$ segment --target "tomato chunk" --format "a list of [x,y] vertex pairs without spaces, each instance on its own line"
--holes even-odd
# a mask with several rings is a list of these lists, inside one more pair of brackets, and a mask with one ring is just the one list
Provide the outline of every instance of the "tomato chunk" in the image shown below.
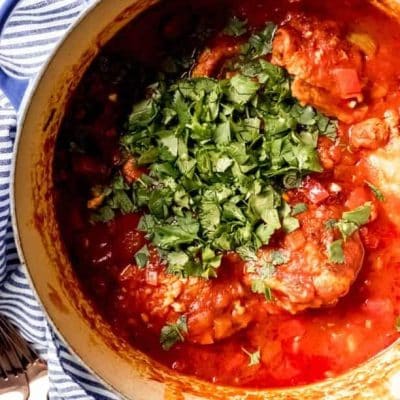
[[348,99],[358,97],[361,93],[362,87],[356,70],[351,68],[337,68],[332,71],[332,73],[337,83],[340,96],[344,99]]

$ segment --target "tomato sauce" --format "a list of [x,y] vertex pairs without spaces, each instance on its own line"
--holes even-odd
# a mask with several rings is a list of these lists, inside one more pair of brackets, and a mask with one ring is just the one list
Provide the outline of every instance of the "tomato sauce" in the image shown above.
[[[310,177],[301,190],[288,192],[290,202],[341,204],[351,209],[369,201],[373,203],[376,219],[359,230],[365,251],[362,269],[347,295],[332,307],[304,311],[295,315],[277,309],[271,314],[265,311],[265,297],[254,296],[255,319],[248,327],[221,341],[207,345],[180,342],[168,352],[161,349],[158,335],[146,328],[143,318],[139,318],[141,304],[134,302],[130,292],[138,290],[132,256],[147,242],[142,233],[136,230],[140,214],[120,215],[109,223],[90,224],[86,204],[91,186],[107,182],[120,159],[118,137],[133,101],[141,96],[149,69],[155,71],[168,54],[195,54],[192,48],[208,46],[212,51],[232,40],[217,34],[230,14],[246,19],[253,29],[260,28],[267,20],[284,25],[297,12],[320,19],[337,21],[349,31],[364,31],[373,38],[378,47],[373,57],[366,57],[361,81],[365,87],[364,104],[368,106],[363,118],[382,117],[384,111],[400,107],[400,61],[400,30],[397,23],[361,0],[346,0],[323,2],[319,0],[289,1],[235,0],[211,12],[215,4],[205,1],[191,7],[187,2],[176,2],[164,9],[157,8],[145,14],[117,35],[98,58],[84,77],[71,101],[57,144],[54,176],[59,223],[67,249],[82,287],[118,335],[173,370],[219,384],[256,388],[286,387],[307,384],[340,374],[360,364],[387,347],[397,339],[396,320],[400,312],[400,252],[397,244],[400,225],[390,217],[390,209],[399,204],[395,193],[384,190],[385,202],[377,201],[367,183],[378,176],[366,160],[371,154],[368,150],[349,147],[349,124],[341,122],[339,126],[340,144],[334,146],[321,138],[319,152],[325,171]],[[162,269],[156,255],[152,254],[153,265],[140,280],[157,290]],[[191,30],[195,20],[209,36],[201,39],[193,37]],[[260,349],[261,360],[257,365],[249,366],[249,357],[243,350],[252,353]],[[242,268],[240,260],[228,257],[222,268]],[[330,190],[332,183],[341,190]]]

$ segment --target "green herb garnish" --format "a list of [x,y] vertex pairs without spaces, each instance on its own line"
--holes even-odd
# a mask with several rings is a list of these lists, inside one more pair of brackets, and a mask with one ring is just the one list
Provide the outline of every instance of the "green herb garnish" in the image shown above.
[[168,324],[162,328],[160,336],[160,343],[164,350],[169,350],[178,342],[184,342],[185,337],[183,336],[188,333],[187,320],[186,316],[180,316],[176,323]]
[[340,239],[331,243],[328,248],[328,254],[329,260],[333,263],[339,264],[343,264],[345,260],[343,249],[343,241],[344,240]]
[[248,351],[244,348],[242,348],[242,350],[249,358],[249,362],[248,366],[254,366],[259,364],[261,360],[261,353],[260,349],[252,353]]
[[137,265],[140,268],[145,268],[149,260],[149,251],[147,245],[145,245],[137,252],[136,253],[134,257]]
[[115,176],[111,185],[103,190],[103,194],[105,199],[101,207],[92,214],[91,219],[95,222],[100,221],[107,222],[115,217],[115,210],[119,210],[125,214],[130,213],[136,210],[132,197],[132,191],[129,185],[126,183],[121,175]]
[[259,32],[253,34],[245,45],[242,46],[242,54],[252,59],[264,56],[272,52],[272,44],[273,40],[277,27],[273,22],[269,22],[265,25],[264,29]]
[[303,203],[296,203],[292,208],[291,216],[295,216],[304,212],[308,210],[307,204]]
[[383,194],[380,190],[380,189],[375,186],[371,183],[367,181],[365,182],[371,190],[374,195],[376,198],[378,200],[382,202],[385,201],[385,198]]
[[[170,272],[182,276],[216,277],[223,253],[230,250],[235,251],[245,260],[254,259],[257,251],[262,245],[268,245],[272,236],[279,230],[291,232],[299,228],[299,220],[294,216],[301,211],[302,206],[292,209],[281,197],[285,189],[297,187],[306,174],[322,171],[316,149],[319,135],[332,135],[336,129],[334,123],[309,106],[304,107],[291,95],[290,78],[284,69],[273,65],[260,56],[270,53],[276,26],[269,22],[262,31],[252,35],[237,59],[230,60],[237,73],[229,79],[217,80],[209,78],[186,78],[173,82],[163,79],[148,87],[147,98],[134,105],[121,140],[122,148],[149,172],[131,185],[124,183],[119,175],[107,190],[103,206],[96,214],[96,220],[112,218],[111,214],[117,209],[124,213],[134,210],[144,211],[139,227],[159,250]],[[269,288],[263,288],[266,297],[272,297]],[[139,253],[139,263],[144,264],[144,256]]]
[[353,234],[363,225],[367,223],[370,217],[372,209],[372,205],[371,202],[366,202],[365,204],[351,211],[345,212],[342,214],[342,218],[336,223],[336,227],[340,230],[344,240],[345,240]]
[[371,214],[372,208],[371,202],[366,202],[365,204],[351,211],[343,212],[342,217],[340,220],[331,219],[325,222],[326,229],[332,229],[337,228],[342,235],[342,239],[337,240],[329,244],[328,249],[328,257],[331,262],[341,264],[345,261],[343,249],[343,242],[356,232],[360,227],[368,222]]
[[338,222],[338,220],[336,219],[327,219],[329,220],[325,221],[324,226],[325,224],[326,229],[334,229],[336,226]]
[[246,33],[247,31],[247,20],[241,20],[235,16],[233,16],[229,21],[227,26],[226,27],[223,32],[228,36],[239,37]]
[[271,257],[271,262],[264,262],[260,269],[258,271],[258,276],[252,280],[251,285],[251,289],[253,293],[263,294],[268,302],[274,299],[272,291],[267,282],[274,274],[276,270],[275,266],[282,264],[288,261],[286,257],[283,253],[278,252],[274,252]]

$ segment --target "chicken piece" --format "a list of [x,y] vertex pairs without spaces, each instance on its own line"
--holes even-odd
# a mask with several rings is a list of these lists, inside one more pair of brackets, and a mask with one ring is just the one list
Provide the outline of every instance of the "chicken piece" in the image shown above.
[[365,149],[374,150],[385,145],[389,139],[390,131],[390,127],[386,121],[378,118],[371,118],[356,124],[351,127],[349,131],[349,135],[350,143],[354,148],[359,149]]
[[253,320],[256,308],[254,304],[257,300],[249,288],[245,286],[241,279],[243,270],[240,263],[220,266],[218,279],[212,279],[208,280],[194,277],[182,278],[166,273],[165,267],[156,262],[151,264],[146,268],[140,269],[132,265],[128,267],[128,272],[122,273],[126,281],[126,290],[129,294],[129,315],[141,315],[143,321],[150,330],[159,333],[162,327],[168,323],[174,323],[182,315],[187,316],[188,332],[186,340],[193,343],[210,344],[230,336],[244,328]]
[[390,133],[393,136],[399,136],[400,118],[398,111],[397,111],[393,109],[390,109],[384,112],[384,119],[387,126],[389,127]]
[[223,43],[216,46],[211,49],[206,49],[200,56],[198,60],[191,73],[191,77],[210,77],[218,75],[223,64],[225,60],[234,56],[239,53],[240,46],[236,44]]
[[300,79],[295,78],[291,87],[293,96],[300,100],[303,105],[308,104],[312,105],[325,114],[331,117],[337,118],[341,121],[349,124],[363,119],[367,113],[368,109],[367,105],[361,105],[353,109],[343,104],[343,102],[332,96],[332,94],[323,88],[316,87]]
[[317,148],[319,156],[320,162],[324,169],[329,170],[333,169],[340,162],[342,158],[342,150],[340,146],[327,137],[321,135],[318,140],[318,148]]
[[[326,228],[326,221],[340,218],[344,208],[339,206],[316,206],[310,205],[309,210],[299,215],[301,228],[287,235],[282,241],[278,247],[273,249],[269,247],[260,249],[258,256],[259,260],[255,262],[248,262],[246,266],[248,285],[254,285],[254,281],[261,279],[265,286],[270,289],[277,305],[293,314],[308,308],[315,308],[334,305],[342,297],[347,294],[363,263],[364,251],[359,235],[355,233],[343,243],[344,263],[330,262],[328,251],[329,245],[340,238],[340,234],[334,229]],[[280,254],[281,261],[276,262],[276,254]]]
[[350,123],[359,119],[358,108],[363,99],[362,91],[363,87],[361,80],[363,61],[362,54],[358,48],[346,41],[337,22],[323,21],[301,15],[293,15],[284,26],[278,30],[273,43],[273,49],[271,62],[287,69],[290,74],[294,76],[294,80],[292,88],[293,95],[298,98],[300,102],[318,107],[324,112],[345,122]]

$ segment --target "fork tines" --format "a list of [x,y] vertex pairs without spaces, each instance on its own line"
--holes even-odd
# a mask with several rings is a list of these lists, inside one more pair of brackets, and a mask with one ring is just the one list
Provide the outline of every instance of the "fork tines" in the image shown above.
[[20,336],[12,325],[3,318],[0,318],[0,377],[5,378],[11,374],[17,375],[24,372],[28,364],[32,363],[38,358],[34,351],[30,349],[24,340]]

